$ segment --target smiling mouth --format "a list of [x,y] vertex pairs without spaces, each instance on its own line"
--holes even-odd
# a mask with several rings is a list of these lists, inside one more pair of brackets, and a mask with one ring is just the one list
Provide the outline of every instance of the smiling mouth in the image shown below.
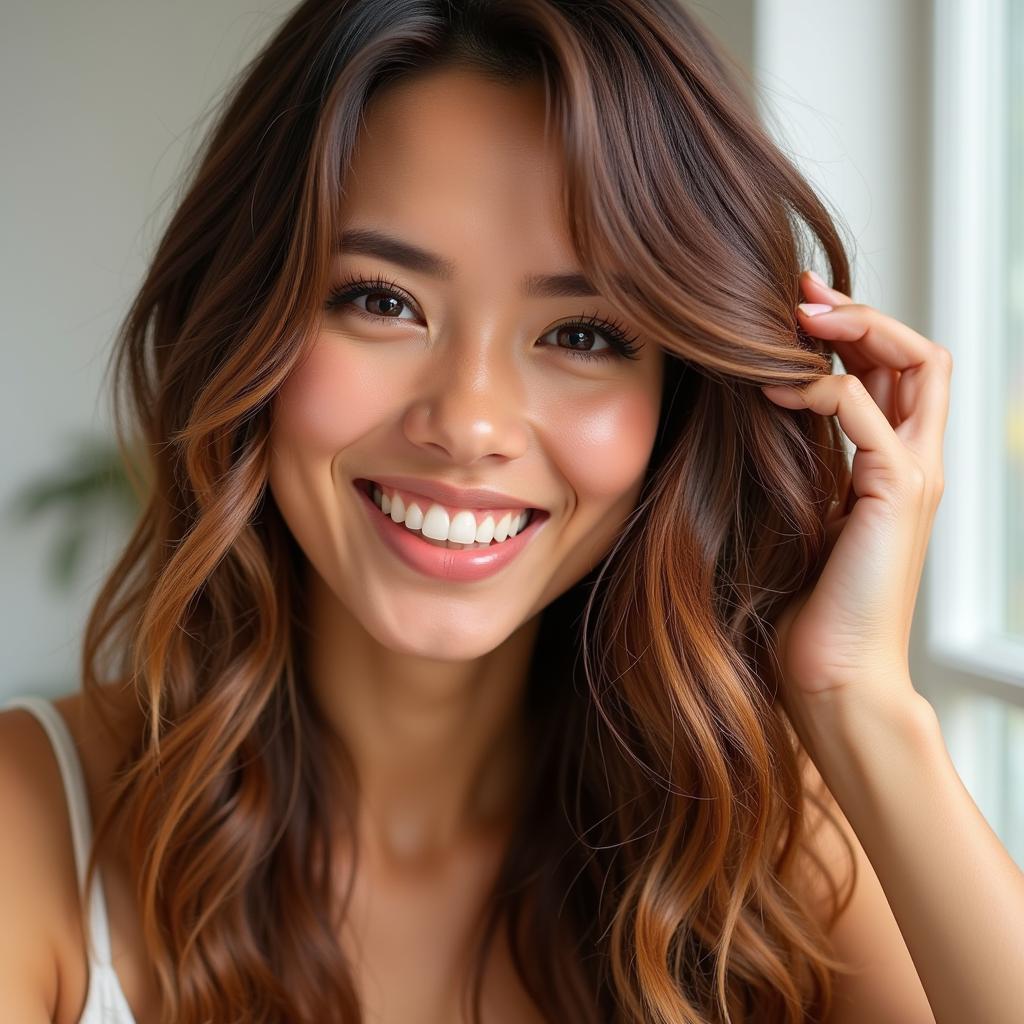
[[[359,478],[352,483],[365,494],[378,513],[390,520],[397,526],[432,546],[454,550],[481,550],[498,546],[512,539],[512,534],[498,541],[492,537],[488,541],[463,543],[449,540],[440,540],[424,535],[421,529],[412,527],[404,522],[396,522],[390,514],[384,511],[374,498],[373,489],[381,486],[368,478]],[[515,535],[521,534],[535,522],[548,518],[548,513],[544,510],[525,506],[526,521]],[[479,515],[482,523],[484,517],[491,515],[492,521],[496,518],[492,509],[465,509]],[[422,504],[421,514],[427,511],[434,502],[428,498],[424,498],[416,504]]]
[[[355,478],[353,481],[354,485],[372,498],[375,485],[385,491],[384,486],[369,478]],[[444,505],[444,503],[423,495],[415,495],[420,505],[425,509],[433,503]],[[528,512],[532,515],[544,516],[548,515],[547,510],[535,507],[520,506],[523,510]],[[479,508],[467,506],[459,506],[467,510],[484,515],[492,513],[496,510],[488,507]],[[404,489],[400,489],[403,494],[407,493]]]

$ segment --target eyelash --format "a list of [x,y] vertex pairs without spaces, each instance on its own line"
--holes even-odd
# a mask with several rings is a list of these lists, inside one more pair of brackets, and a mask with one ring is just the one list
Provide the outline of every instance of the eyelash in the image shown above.
[[[591,360],[602,360],[610,358],[637,359],[640,346],[635,344],[637,336],[627,337],[625,330],[618,322],[601,319],[593,314],[584,318],[560,324],[551,330],[566,328],[582,328],[586,330],[596,330],[604,336],[611,347],[601,352],[592,352],[587,350],[557,347],[575,357]],[[380,276],[368,280],[352,277],[332,287],[324,306],[325,310],[335,309],[362,295],[377,292],[389,294],[412,308],[416,305],[395,282]],[[354,312],[375,321],[398,319],[370,313],[355,307]]]

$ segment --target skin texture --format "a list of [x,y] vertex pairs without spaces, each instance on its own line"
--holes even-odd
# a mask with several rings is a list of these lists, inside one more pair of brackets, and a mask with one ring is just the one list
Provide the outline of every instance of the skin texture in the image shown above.
[[[561,155],[543,138],[543,86],[494,84],[468,70],[445,69],[397,83],[371,100],[349,173],[340,230],[375,229],[436,252],[456,265],[446,281],[375,256],[336,253],[334,282],[384,276],[415,301],[386,317],[389,303],[365,294],[326,314],[314,348],[275,398],[270,477],[272,493],[309,562],[311,617],[306,661],[316,699],[353,754],[361,786],[359,831],[370,870],[414,873],[480,845],[493,849],[513,806],[527,745],[518,714],[541,610],[586,574],[613,545],[639,496],[659,419],[664,352],[641,337],[639,358],[581,359],[559,326],[591,314],[619,321],[633,338],[637,329],[603,297],[524,297],[519,286],[524,275],[580,271],[560,203]],[[397,473],[501,490],[551,514],[542,531],[513,564],[489,579],[468,583],[436,581],[405,568],[378,539],[352,487],[352,479]],[[591,344],[597,353],[611,346],[598,329]]]

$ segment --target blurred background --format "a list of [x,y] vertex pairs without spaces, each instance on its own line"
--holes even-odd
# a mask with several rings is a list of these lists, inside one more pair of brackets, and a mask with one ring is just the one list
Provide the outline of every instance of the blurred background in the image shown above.
[[[911,637],[913,682],[938,711],[947,743],[964,783],[1019,865],[1024,866],[1024,198],[1024,0],[727,0],[684,2],[722,41],[744,74],[770,132],[824,196],[853,245],[854,297],[897,317],[953,351],[955,367],[945,453],[946,485],[931,543]],[[114,335],[177,196],[181,174],[230,78],[272,32],[293,3],[182,0],[4,1],[0,15],[0,107],[4,132],[0,290],[3,311],[0,428],[0,703],[18,692],[57,696],[79,687],[79,640],[88,608],[135,515],[133,497],[117,467],[104,374]]]

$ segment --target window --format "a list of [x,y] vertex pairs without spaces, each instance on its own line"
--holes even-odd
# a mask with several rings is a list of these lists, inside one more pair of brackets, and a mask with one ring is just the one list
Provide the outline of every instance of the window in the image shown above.
[[935,0],[934,37],[932,337],[953,352],[955,371],[945,453],[946,487],[935,524],[926,575],[927,629],[917,662],[931,677],[929,691],[956,767],[975,801],[1019,865],[1024,866],[1024,597],[1024,233],[1024,0]]
[[1006,630],[1018,638],[1024,638],[1024,1],[1011,0],[1007,38],[1008,106],[1007,113],[1009,184],[1008,197],[1009,249],[1007,258],[1009,310],[1006,378],[1007,383],[1005,425],[1007,464],[1007,531]]

